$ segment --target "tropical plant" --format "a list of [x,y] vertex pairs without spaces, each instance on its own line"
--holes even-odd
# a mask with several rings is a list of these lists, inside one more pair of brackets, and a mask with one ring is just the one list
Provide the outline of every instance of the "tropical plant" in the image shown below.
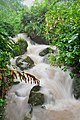
[[80,16],[79,12],[80,12],[79,8],[80,2],[78,0],[73,2],[72,3],[67,1],[67,2],[55,3],[55,5],[50,6],[50,11],[48,11],[45,15],[46,18],[45,19],[46,24],[45,27],[45,33],[48,40],[51,40],[51,44],[54,45],[56,45],[59,50],[58,54],[56,55],[51,56],[52,60],[51,61],[53,62],[55,60],[59,66],[60,65],[63,63],[65,67],[66,66],[71,67],[72,72],[75,74],[79,74],[80,72]]
[[79,74],[80,72],[80,36],[80,16],[79,11],[80,13],[79,5],[80,7],[80,1],[78,0],[74,1],[74,0],[69,1],[61,0],[57,0],[51,1],[45,0],[40,3],[36,2],[27,13],[24,13],[22,21],[23,25],[24,23],[24,28],[25,30],[30,36],[35,34],[36,36],[40,36],[44,38],[46,39],[44,40],[48,40],[51,45],[56,45],[59,51],[58,54],[54,55],[54,54],[50,56],[50,61],[53,65],[54,64],[56,60],[56,62],[60,67],[63,63],[63,65],[71,68],[72,72],[75,74]]
[[[11,64],[10,63],[10,59],[13,53],[13,49],[14,45],[12,41],[13,40],[9,40],[9,36],[13,37],[13,36],[21,30],[20,28],[22,27],[20,27],[21,21],[20,23],[21,19],[22,11],[23,8],[21,4],[20,5],[20,0],[15,0],[17,1],[11,0],[12,1],[8,0],[1,0],[0,3],[0,69],[5,69],[7,70],[6,73],[9,74],[9,70],[7,69],[7,65]],[[4,120],[4,114],[3,116],[4,111],[5,101],[5,93],[3,92],[5,88],[6,90],[7,88],[8,83],[10,84],[12,82],[11,79],[7,79],[9,80],[5,81],[6,78],[4,72],[1,72],[0,70],[0,119],[3,120]]]
[[[49,41],[48,44],[49,42],[51,46],[56,46],[58,50],[58,53],[56,54],[49,54],[49,59],[51,64],[56,65],[56,64],[61,67],[62,66],[64,66],[64,70],[70,69],[71,73],[70,75],[75,78],[75,82],[76,82],[80,80],[80,6],[80,0],[59,0],[44,0],[40,3],[37,3],[37,2],[26,12],[28,13],[24,13],[22,21],[23,25],[23,27],[28,34],[30,36],[36,34],[34,35],[39,36],[43,38],[45,39],[43,40]],[[78,89],[78,97],[80,97],[80,89]],[[76,87],[75,90],[73,91],[76,91]],[[78,83],[80,83],[79,81]]]
[[[3,0],[1,1],[0,2],[0,14],[1,18],[0,21],[1,24],[5,25],[5,26],[8,31],[7,24],[9,28],[10,33],[11,32],[14,31],[13,33],[15,34],[19,32],[21,29],[21,25],[20,27],[21,21],[21,16],[23,12],[23,5],[21,4],[21,0],[15,0],[17,1],[11,0],[12,1],[8,0],[5,0],[7,1]],[[11,28],[11,31],[10,30]]]
[[30,36],[34,35],[33,36],[35,35],[36,36],[42,36],[42,31],[43,33],[42,26],[43,28],[42,24],[44,20],[45,16],[44,16],[47,10],[47,4],[48,6],[47,2],[48,4],[47,0],[45,1],[43,1],[39,3],[38,1],[35,1],[34,5],[30,7],[32,8],[28,9],[27,9],[26,13],[24,10],[24,13],[22,17],[22,22],[24,31],[27,32],[28,35]]

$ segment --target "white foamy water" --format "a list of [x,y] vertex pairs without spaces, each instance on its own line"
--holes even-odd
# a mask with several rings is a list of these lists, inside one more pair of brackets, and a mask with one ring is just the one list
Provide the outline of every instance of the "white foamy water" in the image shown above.
[[[39,53],[46,48],[50,46],[46,45],[31,44],[31,40],[28,38],[27,38],[25,34],[19,34],[18,37],[19,38],[20,37],[25,38],[28,42],[29,45],[28,46],[27,52],[23,55],[20,57],[25,58],[26,58],[27,54],[34,62],[35,66],[32,68],[28,70],[24,70],[24,72],[28,72],[35,76],[40,80],[40,84],[41,88],[40,92],[44,94],[45,98],[45,103],[43,104],[43,108],[40,106],[35,107],[33,108],[33,112],[31,120],[80,120],[80,113],[79,115],[80,109],[80,102],[74,99],[73,95],[72,94],[72,84],[73,80],[71,79],[69,75],[69,71],[65,72],[63,71],[59,68],[43,62],[44,57],[39,56]],[[8,101],[7,107],[6,108],[6,112],[8,120],[24,120],[24,117],[29,113],[30,109],[30,107],[28,103],[29,94],[31,89],[35,84],[26,84],[26,83],[22,81],[20,84],[16,85],[13,86],[9,92],[7,97]],[[17,67],[16,67],[15,63],[17,56],[15,59],[11,59],[11,66],[10,66],[13,70],[13,66],[15,66],[17,70],[21,70]],[[17,38],[16,36],[16,39],[13,40],[16,40]],[[55,48],[54,46],[53,48]]]

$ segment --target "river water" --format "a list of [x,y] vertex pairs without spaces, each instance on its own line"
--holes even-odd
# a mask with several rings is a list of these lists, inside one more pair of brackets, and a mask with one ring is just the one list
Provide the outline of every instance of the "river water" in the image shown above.
[[[16,42],[17,38],[23,38],[27,40],[28,44],[27,52],[20,57],[25,58],[26,58],[27,54],[34,62],[35,66],[30,69],[26,70],[24,70],[24,72],[28,72],[33,75],[37,77],[40,81],[40,84],[41,88],[40,92],[44,94],[45,98],[45,101],[42,108],[42,106],[33,107],[33,110],[31,118],[29,118],[23,119],[26,117],[24,116],[29,116],[29,113],[31,108],[29,104],[28,103],[29,94],[32,87],[36,85],[34,84],[26,83],[23,81],[21,82],[17,85],[13,85],[9,92],[8,93],[7,98],[6,115],[8,120],[76,120],[80,120],[80,101],[76,100],[72,94],[72,84],[73,80],[71,79],[69,75],[69,71],[64,72],[59,68],[55,66],[51,66],[48,62],[44,61],[45,57],[46,56],[41,57],[40,55],[39,57],[39,53],[46,48],[50,46],[46,45],[40,45],[36,43],[34,45],[33,42],[29,39],[31,38],[27,38],[26,34],[22,33],[23,34],[20,34],[16,37],[14,39]],[[21,70],[16,66],[15,62],[17,57],[13,58],[15,59],[11,59],[11,64],[10,68],[12,69],[16,68],[14,69]],[[56,51],[55,47],[53,47],[54,51]],[[19,78],[17,79],[15,79],[16,82],[16,80],[20,81]]]

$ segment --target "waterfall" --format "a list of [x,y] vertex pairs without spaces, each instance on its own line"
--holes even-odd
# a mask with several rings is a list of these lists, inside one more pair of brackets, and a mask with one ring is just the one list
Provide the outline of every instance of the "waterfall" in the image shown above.
[[[20,34],[13,40],[15,40],[20,37],[24,38],[27,40],[28,44],[28,48],[26,53],[21,56],[23,59],[28,55],[34,62],[35,66],[31,68],[28,70],[24,70],[24,72],[28,72],[32,74],[37,77],[40,81],[40,85],[41,87],[40,92],[44,94],[45,100],[44,105],[43,103],[42,107],[38,106],[33,108],[32,118],[29,120],[80,120],[80,114],[79,116],[80,108],[80,102],[76,100],[72,94],[72,84],[73,80],[70,78],[69,71],[64,72],[59,68],[55,66],[51,66],[50,64],[44,62],[44,57],[46,56],[41,57],[39,54],[41,51],[50,46],[48,45],[40,45],[36,43],[34,44],[32,44],[31,40],[24,34]],[[7,104],[6,109],[7,119],[10,120],[24,120],[24,116],[27,114],[28,116],[30,109],[30,105],[28,104],[28,100],[31,88],[36,85],[34,84],[26,83],[23,81],[17,85],[13,85],[9,92],[8,91],[7,100],[8,101]],[[14,69],[13,68],[13,66],[16,66],[15,63],[17,57],[13,58],[15,59],[11,59],[11,64],[10,68]],[[20,68],[16,67],[17,70],[20,70],[18,69]]]

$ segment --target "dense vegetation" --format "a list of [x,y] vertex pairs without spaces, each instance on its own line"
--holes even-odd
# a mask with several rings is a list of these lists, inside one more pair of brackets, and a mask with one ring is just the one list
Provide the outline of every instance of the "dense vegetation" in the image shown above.
[[[21,29],[20,25],[21,23],[20,21],[22,13],[21,10],[22,12],[23,7],[21,5],[19,0],[16,0],[16,2],[13,0],[9,1],[11,0],[1,0],[0,3],[0,119],[3,120],[4,118],[3,112],[4,113],[5,97],[6,89],[8,88],[12,81],[12,79],[8,77],[7,81],[6,79],[8,75],[9,77],[10,73],[8,69],[7,70],[7,65],[10,64],[10,59],[13,55],[14,56],[13,50],[15,47],[16,51],[18,51],[16,50],[20,51],[18,44],[16,47],[13,41],[9,39],[9,36],[13,37],[16,34],[21,30],[20,27]],[[5,71],[6,68],[6,73]]]
[[[34,5],[26,12],[24,12],[22,20],[23,27],[24,31],[28,33],[28,34],[32,39],[32,36],[37,37],[35,36],[40,36],[44,41],[48,41],[48,42],[51,46],[56,45],[58,49],[58,53],[54,55],[55,54],[50,54],[49,56],[50,62],[54,65],[57,63],[60,67],[63,66],[64,66],[63,70],[67,70],[68,67],[71,71],[71,74],[70,74],[73,79],[74,76],[75,80],[73,85],[74,87],[74,93],[78,93],[78,96],[77,94],[76,98],[80,97],[80,89],[75,89],[77,88],[77,84],[79,88],[80,84],[80,50],[80,10],[79,5],[80,7],[80,1],[78,0],[53,0],[44,0],[40,3],[39,3],[36,1]],[[75,83],[79,83],[79,84],[78,84]]]
[[[1,0],[0,3],[0,50],[0,107],[3,106],[4,102],[4,96],[1,91],[4,86],[6,86],[4,82],[4,72],[1,72],[1,69],[7,69],[7,73],[8,75],[10,74],[7,68],[7,65],[10,64],[10,58],[16,56],[16,51],[18,51],[18,53],[23,54],[24,51],[19,50],[22,49],[21,43],[18,44],[18,42],[15,44],[9,37],[9,36],[13,37],[16,34],[20,32],[26,32],[31,38],[34,37],[34,38],[37,37],[47,42],[43,42],[49,44],[52,46],[56,45],[58,49],[58,53],[54,55],[53,53],[48,55],[50,56],[49,57],[51,64],[55,65],[57,63],[60,67],[63,66],[65,71],[67,67],[68,68],[71,70],[71,77],[74,77],[75,79],[73,86],[74,86],[74,91],[76,98],[79,98],[80,96],[80,49],[80,4],[80,0],[43,0],[40,3],[36,0],[33,6],[29,9],[26,7],[21,5],[20,0],[15,0],[17,1],[11,0]],[[0,116],[2,120],[2,115],[0,115]],[[27,43],[26,46],[27,48]],[[76,94],[77,92],[77,96]]]
[[[64,63],[64,66],[71,67],[71,69],[75,76],[75,74],[78,74],[79,76],[80,70],[80,13],[79,15],[80,11],[79,7],[80,5],[80,1],[78,0],[74,1],[72,0],[68,1],[60,0],[54,0],[47,1],[49,0],[45,0],[40,3],[35,2],[35,3],[31,8],[31,9],[24,13],[22,21],[22,23],[24,27],[25,32],[27,32],[29,36],[33,36],[32,35],[36,36],[40,36],[45,39],[43,40],[49,41],[49,42],[52,46],[55,45],[56,45],[59,50],[58,54],[54,56],[55,55],[50,56],[50,60],[53,65],[55,62],[56,61],[59,66],[63,65]],[[66,70],[66,67],[65,68]]]

